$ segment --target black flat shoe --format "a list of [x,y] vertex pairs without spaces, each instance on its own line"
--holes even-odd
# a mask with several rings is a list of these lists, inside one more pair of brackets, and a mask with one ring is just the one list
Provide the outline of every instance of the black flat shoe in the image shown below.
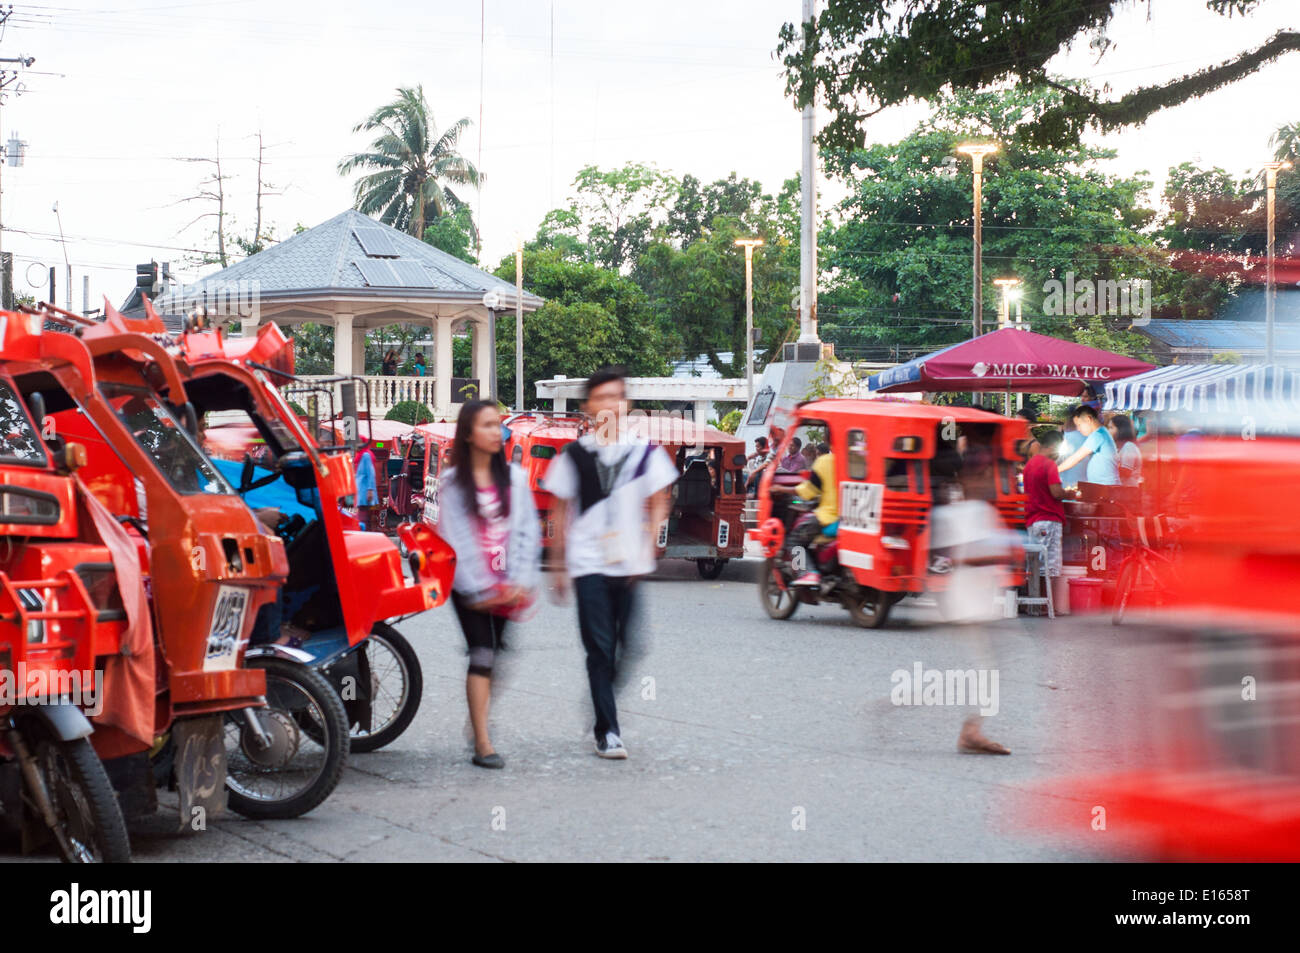
[[492,769],[500,769],[505,767],[505,760],[498,754],[494,752],[490,754],[481,756],[476,753],[471,760],[473,764],[480,767]]

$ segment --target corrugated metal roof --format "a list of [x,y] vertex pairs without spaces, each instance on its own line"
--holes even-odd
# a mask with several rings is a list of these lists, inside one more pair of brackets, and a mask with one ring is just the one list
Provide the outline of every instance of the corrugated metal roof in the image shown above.
[[[1152,319],[1149,324],[1133,329],[1173,348],[1194,348],[1218,351],[1261,350],[1265,347],[1266,327],[1263,321]],[[1275,320],[1274,336],[1275,348],[1281,350],[1300,350],[1300,324]]]

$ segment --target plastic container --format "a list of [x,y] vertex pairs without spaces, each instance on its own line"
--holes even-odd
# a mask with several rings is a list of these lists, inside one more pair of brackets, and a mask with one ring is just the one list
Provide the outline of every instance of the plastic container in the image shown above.
[[1070,606],[1068,611],[1076,613],[1096,612],[1102,610],[1102,580],[1083,577],[1071,577],[1068,582]]

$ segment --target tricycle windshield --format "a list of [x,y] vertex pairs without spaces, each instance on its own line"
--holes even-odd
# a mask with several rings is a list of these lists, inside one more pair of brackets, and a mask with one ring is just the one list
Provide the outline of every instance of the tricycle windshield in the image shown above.
[[17,394],[7,381],[0,379],[0,462],[34,465],[44,465],[47,461],[41,440]]
[[153,458],[162,474],[177,491],[183,494],[216,494],[233,495],[235,491],[214,466],[203,454],[190,436],[165,407],[148,389],[104,381],[99,386],[100,392],[127,427],[140,447]]

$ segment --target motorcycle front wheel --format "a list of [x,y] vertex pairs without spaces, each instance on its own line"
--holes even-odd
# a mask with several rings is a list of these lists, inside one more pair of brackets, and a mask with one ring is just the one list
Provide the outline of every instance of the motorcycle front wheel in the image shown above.
[[371,682],[371,727],[366,730],[355,724],[351,729],[350,748],[352,752],[371,752],[388,745],[405,731],[418,711],[423,693],[422,673],[418,657],[409,642],[394,628],[384,623],[377,623],[370,636],[359,650],[367,653]]
[[232,810],[254,819],[286,819],[303,815],[324,801],[340,781],[349,750],[348,720],[338,694],[323,676],[304,665],[278,658],[264,657],[249,660],[249,667],[266,670],[266,708],[250,709],[268,740],[263,746],[241,712],[227,712],[224,719],[228,802]]

